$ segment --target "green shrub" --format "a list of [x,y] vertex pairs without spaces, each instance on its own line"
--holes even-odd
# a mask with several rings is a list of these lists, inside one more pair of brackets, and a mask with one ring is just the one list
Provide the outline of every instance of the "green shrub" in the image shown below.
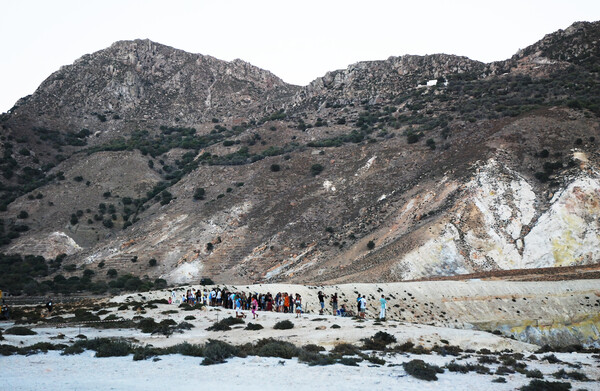
[[34,335],[38,334],[34,331],[28,328],[20,326],[14,326],[4,331],[5,334],[12,335],[26,336],[30,335]]
[[287,359],[298,356],[300,352],[298,348],[292,344],[286,341],[270,340],[258,348],[257,347],[256,353],[258,356],[265,357],[277,357]]
[[226,331],[231,330],[231,326],[237,324],[243,324],[245,323],[242,319],[230,317],[226,318],[225,318],[209,327],[205,330],[210,331]]
[[560,369],[560,370],[552,374],[557,379],[570,379],[578,381],[590,381],[590,379],[583,373],[575,371],[567,372],[563,369]]
[[362,358],[348,357],[344,357],[340,359],[339,360],[338,362],[343,365],[350,366],[358,366],[358,363],[364,360]]
[[134,351],[133,360],[136,361],[143,360],[163,354],[163,350],[154,347],[150,345],[145,345],[147,346],[139,347],[135,348]]
[[0,345],[0,355],[7,356],[9,356],[15,354],[19,351],[19,348],[15,346],[5,344],[1,344],[3,345]]
[[138,328],[144,333],[152,333],[159,329],[159,324],[155,322],[156,321],[152,318],[145,318],[141,320],[140,320],[137,327]]
[[332,354],[334,354],[342,356],[346,355],[350,355],[350,356],[359,354],[360,352],[359,348],[351,344],[347,343],[339,343],[341,344],[336,344],[332,350],[331,351]]
[[320,174],[324,169],[324,168],[322,165],[317,163],[318,164],[313,164],[311,167],[311,174],[314,176],[316,176]]
[[200,365],[211,365],[220,363],[224,363],[226,359],[237,355],[238,351],[234,346],[222,341],[210,340],[205,344],[203,353],[204,359]]
[[395,337],[387,332],[379,331],[372,337],[367,339],[363,339],[363,349],[368,350],[385,350],[386,346],[397,341]]
[[367,243],[367,247],[369,250],[373,250],[375,248],[375,244],[372,240]]
[[430,138],[426,140],[426,144],[431,150],[435,150],[436,149],[436,145],[434,140],[431,138]]
[[520,388],[519,390],[524,391],[567,391],[571,389],[571,384],[569,383],[557,382],[545,381],[537,379],[534,379],[527,385]]
[[332,365],[336,363],[336,360],[330,356],[304,350],[302,350],[299,355],[298,360],[301,362],[307,363],[309,366],[313,366],[317,365],[321,366],[328,365]]
[[495,374],[500,375],[514,374],[516,372],[515,370],[504,365],[501,365],[496,369]]
[[323,347],[315,344],[307,344],[302,347],[302,349],[308,352],[318,353],[327,350]]
[[167,348],[167,354],[180,354],[185,356],[202,357],[204,354],[204,346],[199,345],[195,345],[184,342],[185,343],[178,344]]
[[248,323],[245,329],[245,330],[249,330],[254,331],[260,330],[264,328],[261,324]]
[[370,355],[372,356],[366,356],[366,360],[374,364],[381,365],[385,365],[386,361],[385,360],[374,355]]
[[148,261],[150,262],[148,262],[150,267],[153,267],[157,265],[157,260],[153,258]]
[[270,166],[270,170],[273,172],[279,172],[281,168],[279,164],[273,164]]
[[273,328],[275,329],[282,330],[291,329],[295,326],[294,325],[291,321],[287,320],[283,320],[276,323]]
[[185,316],[184,320],[195,320],[196,318],[196,317],[192,315],[187,315],[189,316]]
[[454,361],[450,362],[444,367],[451,372],[457,372],[461,373],[476,372],[480,374],[488,374],[490,371],[490,369],[480,364],[472,364],[468,363],[464,364],[459,364]]
[[132,349],[131,345],[127,342],[121,341],[114,341],[110,340],[100,345],[96,348],[96,357],[113,357],[126,356],[132,353]]
[[410,375],[414,377],[422,380],[431,381],[437,381],[437,373],[443,373],[443,369],[439,368],[438,366],[432,365],[426,363],[422,360],[418,359],[415,359],[403,364],[404,370]]

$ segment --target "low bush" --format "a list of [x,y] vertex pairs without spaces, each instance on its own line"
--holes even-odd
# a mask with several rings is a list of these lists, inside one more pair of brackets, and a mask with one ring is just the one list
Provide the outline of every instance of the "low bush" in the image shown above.
[[545,381],[537,379],[533,379],[529,384],[522,387],[518,390],[525,391],[566,391],[571,390],[571,384],[569,383],[557,382]]
[[324,355],[319,353],[311,352],[304,350],[302,350],[299,355],[298,360],[311,366],[318,366],[331,365],[336,363],[336,360],[332,357],[328,355]]
[[147,304],[169,304],[168,300],[166,299],[155,299],[147,302]]
[[227,317],[229,318],[225,318],[209,327],[205,330],[210,331],[225,331],[232,330],[230,326],[238,324],[242,324],[246,323],[241,319],[239,318]]
[[100,317],[84,309],[76,309],[74,312],[75,317],[76,321],[99,321]]
[[384,350],[388,345],[397,341],[396,337],[386,332],[380,331],[370,338],[363,339],[363,349],[368,350]]
[[366,356],[365,359],[370,362],[374,364],[381,365],[385,365],[386,361],[385,360],[374,355],[370,355],[372,356]]
[[532,370],[529,370],[525,372],[526,377],[529,378],[543,379],[543,374],[540,370],[536,369]]
[[494,356],[482,356],[478,358],[478,362],[482,364],[495,364],[499,363],[498,359]]
[[468,363],[464,364],[459,364],[454,361],[453,361],[445,366],[445,368],[452,372],[467,373],[471,372],[475,372],[479,374],[486,374],[490,373],[490,369],[480,364],[472,364]]
[[261,324],[248,323],[245,329],[245,330],[249,330],[254,331],[260,330],[264,328]]
[[342,357],[338,362],[343,365],[350,366],[358,366],[358,363],[364,360],[362,358],[348,357]]
[[435,345],[432,349],[432,351],[434,351],[440,355],[443,356],[449,355],[454,356],[459,356],[462,351],[463,353],[463,351],[459,346],[449,345],[445,346],[441,346]]
[[17,353],[19,349],[17,347],[10,345],[3,344],[1,345],[0,346],[0,355],[7,356],[9,356]]
[[64,344],[54,344],[47,342],[38,342],[38,343],[25,347],[19,349],[19,354],[23,355],[27,355],[36,354],[40,352],[46,353],[50,350],[62,350],[68,346]]
[[130,343],[122,340],[114,340],[106,338],[96,338],[89,340],[86,339],[77,341],[71,346],[64,348],[62,355],[78,354],[83,353],[84,349],[96,351],[96,357],[107,357],[126,356],[133,352],[134,349]]
[[117,341],[109,340],[104,343],[100,344],[96,349],[96,357],[113,357],[126,356],[132,353],[132,347],[130,343],[123,341]]
[[350,356],[359,354],[360,352],[359,348],[351,344],[347,343],[342,343],[335,345],[333,349],[331,351],[332,354],[339,355],[339,356],[350,355]]
[[189,316],[185,316],[184,320],[195,320],[196,318],[196,317],[192,315],[187,315]]
[[232,345],[222,341],[213,340],[209,340],[205,345],[203,351],[204,359],[201,363],[201,365],[211,365],[220,363],[224,363],[226,359],[238,355],[238,349]]
[[291,329],[295,326],[294,325],[290,320],[284,320],[276,323],[273,328],[275,329],[282,330]]
[[326,350],[324,347],[314,344],[307,344],[302,347],[302,349],[308,352],[318,353]]
[[134,361],[145,360],[149,358],[155,357],[160,355],[164,353],[163,349],[156,348],[150,345],[146,345],[146,346],[136,348],[134,351],[133,359]]
[[181,308],[185,311],[201,310],[204,308],[204,304],[200,303],[196,303],[196,304],[192,306],[184,303],[182,304],[181,304],[179,308]]
[[12,335],[26,336],[30,335],[34,335],[38,334],[34,331],[28,328],[20,326],[14,326],[4,331],[5,334]]
[[143,333],[152,333],[159,328],[159,324],[155,322],[156,321],[152,318],[145,318],[141,320],[140,320],[137,326]]
[[166,354],[180,354],[185,356],[200,357],[204,356],[204,346],[192,344],[186,342],[179,344],[166,348]]
[[514,374],[516,371],[513,369],[503,365],[501,365],[496,369],[495,374],[500,375]]
[[578,381],[590,381],[590,379],[583,373],[575,371],[567,372],[563,369],[562,369],[552,374],[557,379],[570,379]]
[[256,355],[263,357],[277,357],[286,359],[290,359],[299,355],[300,351],[296,346],[291,343],[284,341],[274,340],[260,340],[256,349]]
[[410,375],[414,377],[422,380],[431,381],[437,381],[437,373],[443,373],[443,369],[439,368],[438,366],[432,365],[426,363],[422,360],[416,359],[415,359],[403,364],[404,370]]
[[543,361],[543,360],[547,361],[552,364],[560,363],[563,362],[554,355],[554,354],[543,356],[541,360]]

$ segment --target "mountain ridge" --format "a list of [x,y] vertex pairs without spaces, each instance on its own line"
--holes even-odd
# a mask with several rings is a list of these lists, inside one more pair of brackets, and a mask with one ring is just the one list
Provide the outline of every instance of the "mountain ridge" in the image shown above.
[[360,62],[329,73],[303,87],[289,85],[274,75],[240,60],[229,62],[185,52],[146,40],[120,41],[52,74],[33,95],[2,116],[1,202],[2,240],[5,252],[42,255],[49,260],[67,254],[56,272],[76,276],[83,269],[95,270],[99,280],[105,279],[103,266],[145,278],[181,282],[209,276],[216,281],[242,283],[269,281],[319,282],[392,281],[510,269],[597,264],[600,188],[596,142],[600,136],[596,42],[600,23],[576,23],[569,29],[551,34],[506,60],[487,64],[452,55],[401,56],[373,62]]

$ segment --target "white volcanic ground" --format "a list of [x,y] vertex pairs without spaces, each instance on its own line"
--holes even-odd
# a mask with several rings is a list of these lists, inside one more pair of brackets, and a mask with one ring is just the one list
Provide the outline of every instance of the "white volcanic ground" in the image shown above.
[[[466,329],[469,325],[467,295],[471,292],[470,300],[485,303],[488,292],[496,292],[494,299],[511,291],[509,303],[532,314],[552,316],[561,311],[576,311],[566,298],[564,306],[558,298],[567,292],[577,298],[598,294],[599,285],[596,280],[537,283],[483,282],[478,281],[381,284],[351,284],[332,287],[312,287],[293,285],[227,286],[231,290],[274,293],[280,292],[300,293],[309,312],[298,319],[294,314],[259,312],[259,319],[254,321],[248,311],[245,322],[259,323],[265,328],[258,331],[243,330],[245,325],[233,326],[233,330],[213,332],[205,329],[219,319],[233,315],[233,311],[220,308],[186,311],[179,308],[179,304],[157,304],[157,308],[119,310],[110,303],[142,302],[168,298],[170,291],[146,292],[115,297],[99,307],[109,311],[101,317],[113,315],[127,319],[137,316],[152,317],[158,322],[164,319],[182,322],[186,316],[193,315],[195,320],[187,320],[195,328],[169,337],[142,333],[139,329],[97,329],[84,324],[79,327],[42,324],[32,326],[38,335],[28,336],[4,335],[5,340],[0,343],[25,346],[40,342],[66,343],[75,341],[78,334],[84,334],[89,339],[97,337],[124,338],[137,344],[163,347],[185,342],[202,345],[209,339],[217,339],[238,345],[266,338],[288,341],[300,346],[312,343],[330,350],[338,343],[363,344],[359,341],[381,331],[395,335],[398,345],[409,341],[425,347],[455,345],[463,349],[522,352],[528,370],[538,369],[544,374],[544,380],[570,382],[574,389],[600,390],[600,356],[589,353],[554,353],[561,362],[551,363],[543,359],[546,353],[536,355],[538,359],[528,358],[539,346],[480,331]],[[297,360],[250,356],[246,358],[231,358],[224,364],[201,366],[202,358],[177,355],[160,356],[160,360],[133,361],[131,355],[127,357],[95,358],[93,350],[72,356],[61,356],[59,352],[51,351],[29,356],[0,356],[0,390],[167,390],[172,389],[183,390],[213,387],[229,390],[253,390],[310,389],[355,390],[367,388],[381,390],[404,389],[477,390],[491,387],[495,390],[513,390],[530,383],[531,379],[520,373],[502,375],[507,383],[492,383],[499,375],[494,374],[500,364],[486,364],[491,374],[445,372],[437,375],[438,381],[419,380],[409,375],[400,364],[415,359],[421,359],[428,363],[443,366],[455,360],[459,364],[476,363],[480,353],[462,353],[458,357],[438,354],[420,355],[401,353],[373,353],[387,361],[382,367],[364,360],[355,367],[338,364],[326,366],[310,366]],[[377,297],[384,293],[394,313],[384,322],[377,322],[374,298],[366,321],[315,314],[318,305],[316,294],[319,289],[329,294],[336,290],[354,309],[355,291]],[[454,304],[448,305],[446,319],[430,323],[447,323],[462,329],[421,324],[400,319],[403,314],[427,303],[441,303],[444,297],[448,303],[459,303],[464,319],[458,320]],[[551,375],[562,369],[581,372],[594,381],[557,380]],[[274,330],[273,325],[284,318],[294,322],[294,329]],[[545,297],[548,305],[541,307],[534,305],[536,297]],[[409,293],[416,298],[410,306],[402,299]],[[13,323],[4,321],[0,325],[4,329],[12,327]],[[471,318],[481,318],[476,306]],[[178,296],[191,286],[177,289]],[[171,309],[178,312],[163,314]]]

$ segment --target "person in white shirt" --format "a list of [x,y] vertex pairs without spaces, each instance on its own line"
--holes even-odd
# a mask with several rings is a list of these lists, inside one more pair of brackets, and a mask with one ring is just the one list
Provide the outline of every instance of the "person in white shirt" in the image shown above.
[[365,318],[366,306],[366,298],[364,294],[360,300],[360,317],[364,319]]
[[380,313],[379,318],[381,319],[385,319],[387,301],[385,299],[383,294],[382,293],[380,301],[381,305]]

